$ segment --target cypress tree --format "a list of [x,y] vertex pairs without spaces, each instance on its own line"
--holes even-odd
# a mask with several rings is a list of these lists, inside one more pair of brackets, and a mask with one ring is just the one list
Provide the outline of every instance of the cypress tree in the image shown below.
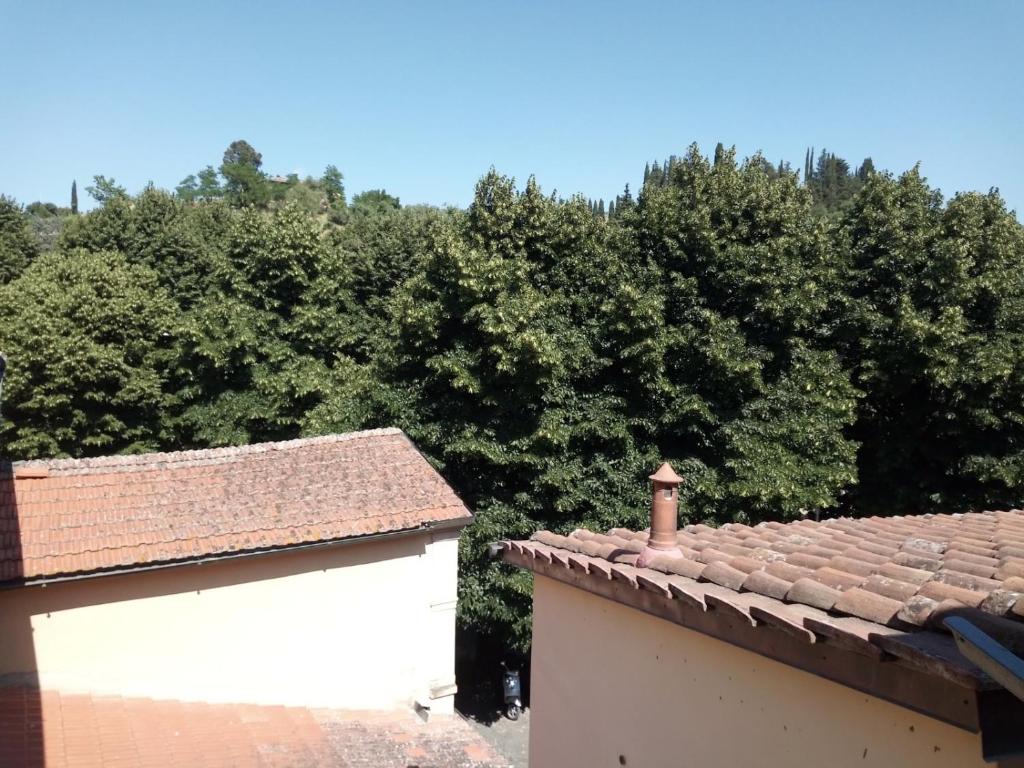
[[725,153],[724,146],[722,142],[718,142],[715,148],[714,155],[714,162],[713,160],[715,166],[719,165],[723,158]]
[[72,214],[78,214],[78,206],[77,185],[76,180],[73,180],[71,191],[71,208]]
[[597,212],[598,218],[602,219],[606,218],[605,204],[603,198],[599,200]]
[[645,166],[643,178],[643,185],[646,186],[650,177],[651,173],[650,164],[645,162]]

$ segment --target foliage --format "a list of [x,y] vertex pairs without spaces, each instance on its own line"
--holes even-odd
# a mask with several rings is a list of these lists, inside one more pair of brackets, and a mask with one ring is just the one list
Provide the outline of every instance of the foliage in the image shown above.
[[[537,530],[646,525],[649,472],[667,458],[684,477],[681,512],[688,522],[783,520],[806,514],[900,513],[1020,504],[1024,488],[1024,230],[996,193],[958,195],[946,204],[915,170],[897,178],[875,170],[869,157],[856,169],[833,153],[808,151],[803,174],[757,155],[742,162],[723,144],[707,159],[696,149],[647,166],[641,191],[598,201],[545,195],[532,178],[521,187],[493,170],[481,179],[468,210],[405,206],[383,190],[363,191],[346,204],[342,174],[330,165],[319,179],[264,175],[260,153],[237,141],[220,164],[186,178],[173,195],[150,188],[133,197],[104,179],[101,207],[81,216],[38,202],[26,212],[0,198],[0,290],[0,343],[10,358],[3,452],[17,457],[224,445],[389,425],[404,428],[478,516],[461,540],[460,621],[464,627],[521,647],[528,642],[529,578],[487,557],[487,543]],[[55,222],[56,254],[39,257],[28,223]]]
[[171,355],[175,307],[151,270],[128,264],[120,255],[108,252],[74,251],[40,257],[16,280],[0,288],[0,344],[9,358],[0,436],[4,442],[4,454],[14,457],[81,456],[157,449],[163,442],[162,425],[170,399],[163,386]]
[[351,207],[354,214],[372,214],[392,211],[400,208],[399,198],[390,195],[382,189],[364,191],[354,196]]
[[325,170],[320,182],[325,192],[328,204],[334,207],[345,207],[345,191],[343,181],[343,176],[336,166],[330,164]]
[[674,461],[692,478],[684,493],[691,516],[702,520],[755,520],[797,516],[802,510],[835,507],[844,488],[854,481],[855,446],[843,433],[853,420],[856,395],[835,354],[823,346],[817,332],[830,297],[833,258],[827,240],[809,215],[811,200],[791,174],[770,175],[758,156],[738,166],[731,151],[723,151],[712,166],[693,147],[686,157],[673,161],[668,180],[646,186],[635,208],[621,217],[627,260],[634,268],[614,293],[616,356],[623,364],[623,382],[646,431],[665,457]]
[[845,303],[837,345],[866,396],[855,433],[863,443],[859,456],[863,481],[854,491],[857,509],[880,512],[962,509],[975,505],[1018,505],[1024,486],[1024,291],[1024,230],[996,193],[959,195],[945,206],[916,169],[896,178],[886,174],[872,174],[843,224],[849,256]]
[[9,282],[18,276],[38,254],[38,247],[27,217],[15,200],[0,194],[0,285]]
[[233,212],[221,205],[189,206],[160,190],[147,189],[135,198],[114,197],[88,215],[71,218],[61,234],[59,245],[66,250],[79,248],[94,251],[118,251],[131,263],[145,265],[156,273],[162,286],[168,290],[182,307],[191,306],[205,290],[219,260],[224,258],[226,235],[234,216]]
[[[117,199],[126,199],[128,195],[126,189],[122,186],[117,184],[114,178],[107,178],[102,175],[93,176],[94,184],[85,188],[86,190],[94,200],[102,205]],[[77,190],[75,190],[77,196]]]

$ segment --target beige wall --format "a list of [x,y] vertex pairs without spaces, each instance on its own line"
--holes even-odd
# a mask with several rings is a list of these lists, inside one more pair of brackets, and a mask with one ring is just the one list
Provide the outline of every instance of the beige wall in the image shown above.
[[454,614],[456,594],[457,533],[447,532],[246,558],[0,592],[0,641],[7,646],[0,655],[0,675],[36,675],[41,687],[108,694],[222,702],[241,702],[367,709],[408,705],[417,699],[432,706],[432,711],[451,711],[454,688]]
[[548,578],[535,577],[531,704],[530,767],[595,766],[738,768],[742,766],[802,767],[969,768],[983,765],[979,736]]

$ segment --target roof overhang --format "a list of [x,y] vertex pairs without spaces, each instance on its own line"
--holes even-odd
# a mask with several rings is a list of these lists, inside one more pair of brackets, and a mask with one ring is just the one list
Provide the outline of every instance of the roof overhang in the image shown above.
[[336,539],[257,549],[219,553],[205,556],[122,566],[91,571],[11,580],[0,582],[0,590],[32,586],[44,586],[49,584],[152,571],[221,562],[316,549],[337,548],[377,541],[384,539],[395,539],[445,531],[459,531],[472,522],[474,517],[461,516],[452,519],[430,522],[416,527]]
[[982,736],[983,757],[990,762],[1024,755],[1024,704],[961,656],[951,638],[935,632],[904,632],[850,617],[837,617],[809,606],[789,605],[752,593],[738,593],[713,584],[591,558],[532,541],[501,543],[500,558],[508,563],[652,615],[832,681],[913,710]]

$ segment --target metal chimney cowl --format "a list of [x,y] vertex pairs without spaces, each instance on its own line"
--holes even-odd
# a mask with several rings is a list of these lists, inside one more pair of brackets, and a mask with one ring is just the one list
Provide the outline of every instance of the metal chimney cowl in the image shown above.
[[678,487],[682,480],[666,461],[650,478],[653,486],[650,531],[648,544],[640,554],[637,563],[637,567],[645,567],[656,557],[682,557],[682,552],[678,549],[676,536],[678,525]]

